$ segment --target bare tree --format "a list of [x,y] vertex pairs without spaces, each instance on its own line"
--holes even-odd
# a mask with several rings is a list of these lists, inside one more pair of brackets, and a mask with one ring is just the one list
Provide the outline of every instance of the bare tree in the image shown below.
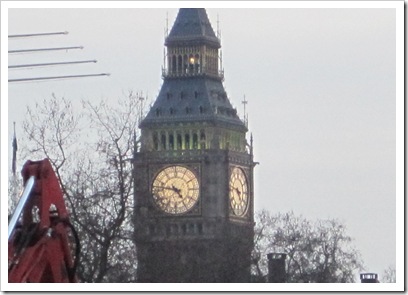
[[102,100],[97,106],[89,101],[82,101],[82,111],[76,111],[67,99],[54,97],[28,110],[24,128],[29,140],[26,144],[30,157],[48,158],[52,164],[69,205],[72,221],[78,232],[82,244],[78,276],[82,282],[136,282],[136,250],[132,241],[131,218],[133,203],[132,158],[136,141],[136,130],[141,114],[141,100],[139,96],[130,92],[127,97],[118,99],[113,106]]
[[18,203],[19,193],[22,189],[22,179],[14,175],[9,177],[8,184],[8,215],[10,219]]
[[255,244],[253,253],[254,261],[254,273],[256,277],[265,279],[267,272],[267,267],[266,254],[273,252],[287,254],[286,266],[288,282],[302,282],[331,283],[354,282],[355,270],[362,270],[363,264],[359,253],[351,244],[352,240],[346,233],[345,226],[336,219],[319,220],[312,222],[301,216],[295,216],[293,212],[273,215],[266,211],[256,213]]
[[387,269],[384,270],[382,277],[380,281],[383,283],[396,283],[396,271],[395,267],[390,265]]

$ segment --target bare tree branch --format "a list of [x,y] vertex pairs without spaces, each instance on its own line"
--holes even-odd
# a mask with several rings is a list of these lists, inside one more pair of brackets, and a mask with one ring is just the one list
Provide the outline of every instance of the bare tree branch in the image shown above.
[[266,254],[271,252],[286,253],[287,257],[286,261],[288,282],[324,282],[328,283],[337,282],[354,282],[355,276],[354,272],[363,269],[363,265],[359,252],[351,245],[352,240],[346,233],[345,226],[339,221],[334,219],[318,220],[315,222],[311,222],[301,216],[297,216],[292,212],[281,214],[272,215],[265,210],[256,214],[256,225],[255,232],[262,231],[263,234],[261,238],[255,240],[255,244],[254,251],[257,251],[261,258],[259,265],[265,275],[267,272],[267,267]]
[[72,104],[63,98],[57,99],[55,95],[32,108],[27,109],[27,118],[24,124],[24,130],[29,140],[26,144],[31,156],[47,157],[53,165],[63,191],[69,204],[72,220],[81,238],[83,246],[79,271],[79,278],[85,282],[131,282],[136,280],[136,270],[133,264],[131,268],[122,265],[135,262],[135,249],[132,238],[131,221],[133,202],[132,160],[135,129],[140,121],[141,105],[139,97],[130,93],[128,97],[118,99],[112,107],[105,101],[95,104],[84,100],[82,111],[75,110]]

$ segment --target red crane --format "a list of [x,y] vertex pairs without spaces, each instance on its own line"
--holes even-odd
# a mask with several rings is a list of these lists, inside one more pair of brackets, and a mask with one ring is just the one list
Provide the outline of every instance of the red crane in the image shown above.
[[48,159],[40,161],[27,161],[23,167],[22,173],[25,189],[9,223],[8,250],[8,283],[29,282],[45,282],[49,283],[54,282],[64,283],[77,282],[76,269],[79,256],[79,240],[75,230],[69,220],[68,212],[64,202],[63,195],[57,178]]

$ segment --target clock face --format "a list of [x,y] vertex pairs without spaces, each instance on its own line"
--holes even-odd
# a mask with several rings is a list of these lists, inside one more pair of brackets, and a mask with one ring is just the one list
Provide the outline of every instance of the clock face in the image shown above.
[[160,171],[154,179],[152,185],[152,196],[155,204],[164,212],[172,214],[181,214],[188,211],[197,203],[199,196],[199,183],[195,174],[187,168],[182,166],[170,166]]
[[235,167],[232,170],[230,178],[230,191],[229,196],[231,209],[236,216],[242,216],[246,213],[248,206],[248,187],[246,177],[242,169]]

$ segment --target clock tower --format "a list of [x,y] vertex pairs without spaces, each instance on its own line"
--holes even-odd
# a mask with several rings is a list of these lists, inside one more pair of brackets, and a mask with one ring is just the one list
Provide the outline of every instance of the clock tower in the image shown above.
[[231,104],[222,83],[224,78],[220,63],[220,41],[214,32],[204,9],[186,8],[179,10],[175,23],[165,41],[166,51],[166,64],[163,70],[163,83],[157,98],[141,124],[141,144],[134,157],[134,188],[135,194],[134,223],[138,262],[138,282],[250,282],[250,259],[253,242],[253,220],[254,202],[252,138],[249,145],[246,140],[247,127]]

